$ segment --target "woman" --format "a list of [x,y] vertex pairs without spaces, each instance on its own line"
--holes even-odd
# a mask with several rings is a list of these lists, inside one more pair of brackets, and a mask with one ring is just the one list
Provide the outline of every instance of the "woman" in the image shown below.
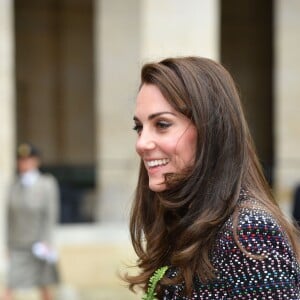
[[8,300],[12,299],[13,291],[25,288],[39,288],[41,300],[52,300],[53,296],[50,287],[58,283],[57,260],[56,253],[52,247],[52,237],[58,216],[59,196],[59,191],[57,181],[53,176],[46,174],[41,174],[39,170],[40,160],[40,155],[38,149],[30,143],[21,143],[17,149],[17,161],[18,175],[10,189],[7,206],[7,243],[9,258],[9,268],[7,276],[7,287],[4,294],[3,299]]
[[[141,286],[145,291],[153,289],[159,299],[300,299],[300,277],[298,233],[294,226],[287,221],[272,197],[257,158],[235,85],[229,73],[219,64],[209,59],[192,57],[166,59],[158,63],[151,63],[144,66],[141,73],[141,84],[137,99],[134,119],[137,135],[136,150],[141,158],[139,177],[131,215],[130,229],[133,246],[138,256],[139,275],[125,277],[133,290],[134,286]],[[163,266],[167,266],[167,271],[155,287],[153,282],[160,278],[150,279],[153,274]]]

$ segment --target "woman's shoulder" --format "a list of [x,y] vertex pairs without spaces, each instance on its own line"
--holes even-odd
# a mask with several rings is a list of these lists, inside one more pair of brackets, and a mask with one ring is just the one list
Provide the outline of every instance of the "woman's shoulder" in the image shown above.
[[247,254],[256,256],[265,255],[269,255],[270,252],[293,253],[286,233],[282,226],[275,216],[256,199],[247,197],[240,200],[234,212],[227,221],[220,232],[218,240],[224,245],[225,243],[229,248],[238,246],[239,250],[244,250]]
[[236,238],[236,242],[241,244],[245,250],[255,255],[267,255],[271,251],[277,251],[279,247],[286,249],[290,248],[287,236],[283,229],[273,214],[260,205],[255,199],[242,204],[233,215],[233,232]]
[[248,199],[244,201],[239,203],[231,217],[233,226],[238,231],[239,235],[243,235],[248,232],[252,234],[266,233],[273,233],[273,234],[277,231],[282,231],[281,226],[275,216],[256,199]]
[[241,295],[246,291],[252,295],[269,295],[271,299],[276,299],[273,297],[283,294],[287,295],[284,299],[298,299],[300,288],[300,267],[294,251],[284,227],[274,215],[257,200],[250,198],[239,202],[237,208],[224,225],[220,231],[216,243],[212,258],[214,266],[218,272],[218,278],[228,286],[229,293],[233,295]]

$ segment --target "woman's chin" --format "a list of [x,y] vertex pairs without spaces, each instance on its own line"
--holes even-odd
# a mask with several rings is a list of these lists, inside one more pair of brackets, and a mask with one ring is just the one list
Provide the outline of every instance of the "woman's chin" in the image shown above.
[[154,192],[161,192],[165,190],[166,190],[166,184],[162,182],[149,182],[149,189],[153,191]]

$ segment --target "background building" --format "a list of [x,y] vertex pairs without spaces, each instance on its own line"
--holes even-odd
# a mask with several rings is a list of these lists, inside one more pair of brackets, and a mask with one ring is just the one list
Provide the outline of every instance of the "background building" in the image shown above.
[[[70,251],[85,264],[85,257],[92,253],[97,256],[104,248],[118,256],[125,245],[129,245],[126,225],[137,172],[138,161],[134,149],[135,134],[131,132],[134,103],[139,81],[139,69],[144,62],[169,56],[192,55],[206,56],[220,61],[231,71],[239,86],[249,123],[267,176],[274,188],[278,200],[285,210],[290,214],[294,189],[300,181],[300,107],[299,103],[300,87],[299,81],[300,67],[300,2],[296,0],[191,0],[187,1],[175,0],[14,0],[0,0],[0,144],[0,274],[5,270],[5,250],[4,209],[6,188],[14,173],[14,156],[16,143],[29,140],[41,148],[44,162],[43,170],[54,173],[60,181],[62,196],[61,224],[58,228],[58,243],[64,258],[69,257]],[[87,266],[84,275],[76,277],[76,270],[69,271],[68,265],[63,263],[66,281],[98,284],[97,277]],[[92,245],[97,248],[84,248],[84,245]]]

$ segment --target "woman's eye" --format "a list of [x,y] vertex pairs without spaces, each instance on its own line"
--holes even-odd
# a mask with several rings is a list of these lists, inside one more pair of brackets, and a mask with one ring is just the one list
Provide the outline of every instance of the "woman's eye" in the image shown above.
[[133,130],[137,132],[138,133],[140,133],[142,129],[142,125],[139,124],[135,124],[133,128]]
[[166,129],[171,126],[171,123],[164,121],[158,121],[156,126],[160,129]]

